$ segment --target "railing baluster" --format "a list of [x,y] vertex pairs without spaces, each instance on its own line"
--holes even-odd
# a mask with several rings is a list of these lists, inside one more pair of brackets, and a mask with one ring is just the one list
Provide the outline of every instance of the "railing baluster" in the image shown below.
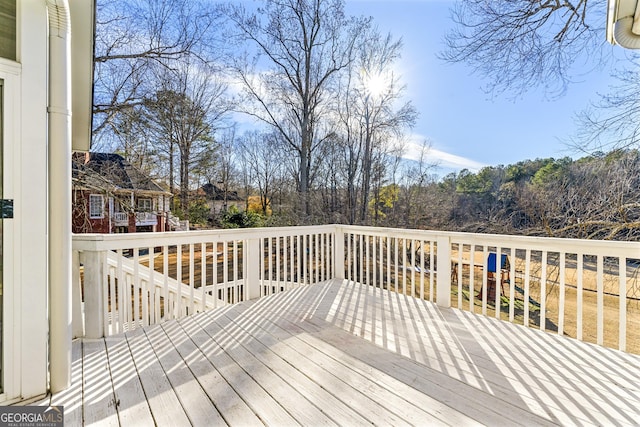
[[269,284],[267,292],[267,296],[272,294],[273,286],[273,277],[274,273],[273,268],[273,239],[269,237],[267,248],[268,248],[267,253],[268,251],[268,270]]
[[483,258],[482,291],[482,313],[485,317],[487,314],[487,296],[488,280],[487,276],[488,266],[488,246],[483,246]]
[[[457,307],[461,309],[463,308],[463,285],[462,281],[463,263],[463,259],[464,245],[462,242],[458,244],[458,252],[456,273],[457,277],[458,295],[458,303]],[[472,272],[472,263],[470,260],[470,275]]]
[[584,260],[584,256],[582,253],[578,253],[577,256],[577,308],[576,319],[577,329],[576,331],[577,339],[583,341],[583,274],[584,270],[583,266]]
[[201,243],[200,254],[201,276],[200,288],[201,294],[201,301],[200,310],[202,311],[206,310],[207,306],[207,294],[206,290],[207,286],[207,250],[208,244],[204,242]]
[[363,239],[362,234],[358,234],[359,245],[358,248],[358,267],[359,272],[357,282],[360,283],[364,283],[364,254]]
[[296,276],[296,268],[297,263],[295,262],[296,258],[296,250],[297,236],[293,235],[295,236],[290,236],[290,279],[292,287],[296,287],[297,283]]
[[302,235],[301,237],[302,245],[301,249],[302,263],[302,284],[305,285],[307,284],[307,269],[308,261],[307,263],[308,253],[309,251],[307,241],[308,243],[308,236],[306,235]]
[[597,292],[597,301],[596,305],[597,315],[597,324],[596,328],[597,344],[602,346],[604,343],[604,290],[603,271],[604,269],[603,264],[604,260],[602,255],[597,255],[597,276],[596,280]]
[[424,247],[425,241],[421,239],[420,244],[420,295],[419,299],[424,299],[425,274],[424,261],[424,254],[425,256]]
[[407,239],[403,238],[401,242],[402,244],[402,294],[406,296],[408,291],[407,280],[407,267],[408,262],[407,257]]
[[398,292],[399,288],[399,267],[398,263],[399,255],[399,238],[395,237],[394,238],[394,243],[395,255],[394,259],[395,275],[395,292]]
[[530,321],[529,317],[530,295],[530,288],[531,266],[531,250],[527,247],[525,255],[525,277],[524,292],[524,317],[523,321],[525,326],[529,326]]
[[289,236],[285,236],[282,238],[283,242],[283,250],[282,271],[284,286],[284,290],[288,290],[291,288],[289,283],[288,274],[288,262],[289,240]]
[[566,253],[562,251],[559,254],[560,273],[559,296],[558,331],[558,335],[562,336],[564,333],[565,304],[565,300],[566,268]]
[[304,255],[303,257],[304,252],[303,247],[303,236],[298,234],[297,239],[296,252],[297,260],[296,264],[297,274],[297,282],[299,286],[303,284],[303,274],[304,270],[303,263]]
[[548,252],[543,249],[541,257],[541,264],[540,291],[540,326],[539,324],[540,330],[545,331],[546,329],[546,286],[547,282],[548,260]]
[[135,298],[135,293],[134,278],[131,274],[125,273],[126,293],[127,302],[126,306],[127,308],[126,312],[127,322],[127,326],[126,330],[129,331],[133,330],[135,327],[135,321],[133,313],[134,313],[134,307],[137,302]]
[[410,240],[411,244],[411,296],[415,298],[415,242],[417,242],[413,239]]
[[149,285],[147,280],[139,279],[141,287],[142,305],[142,320],[141,324],[145,326],[149,326],[149,316],[150,312],[148,291]]
[[[176,247],[176,279],[179,283],[183,283],[182,266],[182,244],[178,244]],[[176,300],[177,306],[175,310],[174,316],[179,319],[179,318],[183,317],[182,299],[182,294],[181,289],[179,289],[176,296]]]
[[470,244],[469,273],[469,311],[475,314],[475,299],[476,295],[475,290],[475,251],[476,245],[473,243]]
[[194,299],[195,295],[195,251],[194,244],[189,244],[189,295],[188,314],[190,315],[195,313],[195,303]]
[[627,308],[627,259],[623,256],[618,257],[619,293],[619,350],[626,351]]
[[372,281],[372,285],[375,287],[379,287],[379,282],[377,272],[378,274],[378,255],[377,251],[378,247],[378,239],[376,236],[372,236],[372,276],[373,274]]
[[103,333],[104,335],[108,335],[111,331],[109,327],[110,325],[109,319],[110,317],[109,309],[108,286],[108,265],[107,260],[106,253],[100,251],[98,254],[101,265],[100,269],[102,277],[100,284],[102,295],[102,301],[103,305],[102,312],[103,317],[102,321]]
[[436,263],[435,258],[435,245],[433,239],[430,242],[430,271],[429,278],[430,294],[429,298],[431,302],[435,302],[435,291],[434,293],[435,285],[435,267]]
[[391,279],[392,266],[391,265],[391,238],[388,234],[385,238],[386,242],[386,268],[387,272],[386,276],[387,284],[386,289],[390,290],[392,282]]
[[496,246],[496,256],[495,287],[494,291],[495,297],[494,302],[495,306],[495,317],[500,320],[501,316],[501,302],[502,280],[502,249],[500,246]]
[[320,282],[321,260],[320,240],[321,236],[319,233],[315,235],[314,247],[315,263],[315,280],[314,284]]
[[133,248],[133,260],[134,264],[132,284],[133,284],[133,303],[134,317],[132,325],[133,329],[137,328],[140,324],[140,289],[139,264],[139,248]]
[[277,291],[279,291],[280,287],[281,277],[280,271],[281,265],[280,248],[281,249],[280,237],[276,237],[276,260],[275,271],[277,287]]
[[325,273],[326,275],[325,266],[325,235],[326,234],[322,233],[318,235],[319,242],[318,243],[319,246],[320,266],[318,273],[319,274],[319,278],[318,282],[321,282],[325,280]]
[[379,272],[378,276],[379,278],[379,282],[378,286],[380,289],[384,289],[384,279],[385,281],[384,272],[384,240],[385,240],[384,236],[378,236],[378,264]]
[[336,273],[335,269],[336,261],[335,255],[336,241],[335,233],[326,233],[327,243],[326,249],[327,265],[327,276],[324,280],[328,280],[336,277]]
[[118,298],[118,333],[124,332],[124,327],[126,319],[126,314],[127,310],[125,301],[128,301],[128,298],[125,293],[126,287],[125,278],[124,280],[122,261],[123,257],[123,253],[122,249],[118,249],[116,253],[117,253],[117,268],[116,272],[117,276]]
[[362,282],[364,284],[370,285],[370,250],[370,236],[366,235],[365,238],[364,254],[365,268],[365,277]]
[[511,261],[510,272],[510,278],[511,278],[509,287],[510,291],[509,302],[509,321],[513,323],[515,316],[515,282],[516,278],[515,261],[515,257],[516,251],[514,247],[511,247],[510,252]]
[[149,265],[149,289],[150,295],[149,299],[151,303],[150,312],[150,316],[149,323],[153,324],[157,323],[159,318],[158,313],[159,308],[156,303],[156,295],[157,293],[155,277],[155,250],[153,246],[148,247]]
[[168,284],[169,274],[169,247],[166,245],[162,247],[163,259],[163,293],[164,297],[163,304],[163,318],[166,320],[172,318],[172,313],[170,309],[169,300],[169,288]]
[[236,303],[240,301],[239,277],[238,272],[239,269],[238,264],[239,253],[238,252],[238,241],[233,239],[233,298],[234,296],[233,302]]

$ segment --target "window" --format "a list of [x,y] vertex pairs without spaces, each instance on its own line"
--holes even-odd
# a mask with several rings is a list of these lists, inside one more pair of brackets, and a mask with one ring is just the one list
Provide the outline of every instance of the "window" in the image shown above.
[[153,206],[152,199],[138,199],[138,211],[143,212],[150,212],[153,210]]
[[16,36],[17,32],[16,25],[16,0],[0,0],[0,57],[5,58],[16,61]]
[[104,203],[102,195],[97,195],[91,194],[89,197],[89,217],[92,219],[98,219],[104,217]]

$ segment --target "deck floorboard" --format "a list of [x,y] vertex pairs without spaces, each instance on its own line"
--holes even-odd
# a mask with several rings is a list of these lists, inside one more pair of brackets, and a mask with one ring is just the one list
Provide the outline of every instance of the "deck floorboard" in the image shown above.
[[332,281],[218,309],[104,339],[73,342],[72,387],[39,404],[64,404],[66,425],[233,425],[452,425],[636,425],[640,419],[640,357],[454,309],[444,309],[428,302],[352,282]]

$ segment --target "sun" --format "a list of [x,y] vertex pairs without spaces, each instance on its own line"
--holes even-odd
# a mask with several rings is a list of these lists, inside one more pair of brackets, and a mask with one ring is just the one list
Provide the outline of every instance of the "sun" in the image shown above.
[[389,76],[385,73],[364,73],[363,82],[365,88],[367,93],[371,96],[376,98],[379,97],[388,91],[390,84],[389,80]]

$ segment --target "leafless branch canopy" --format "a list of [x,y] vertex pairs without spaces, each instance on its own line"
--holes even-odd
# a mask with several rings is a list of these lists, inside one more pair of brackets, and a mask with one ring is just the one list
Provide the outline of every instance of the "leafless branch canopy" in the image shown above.
[[571,67],[578,61],[597,61],[605,41],[604,32],[606,0],[458,0],[452,10],[452,17],[456,26],[445,38],[446,50],[439,55],[449,62],[468,62],[480,76],[488,78],[488,91],[495,93],[509,89],[518,94],[534,87],[544,89],[549,95],[558,95],[564,92],[571,81]]

